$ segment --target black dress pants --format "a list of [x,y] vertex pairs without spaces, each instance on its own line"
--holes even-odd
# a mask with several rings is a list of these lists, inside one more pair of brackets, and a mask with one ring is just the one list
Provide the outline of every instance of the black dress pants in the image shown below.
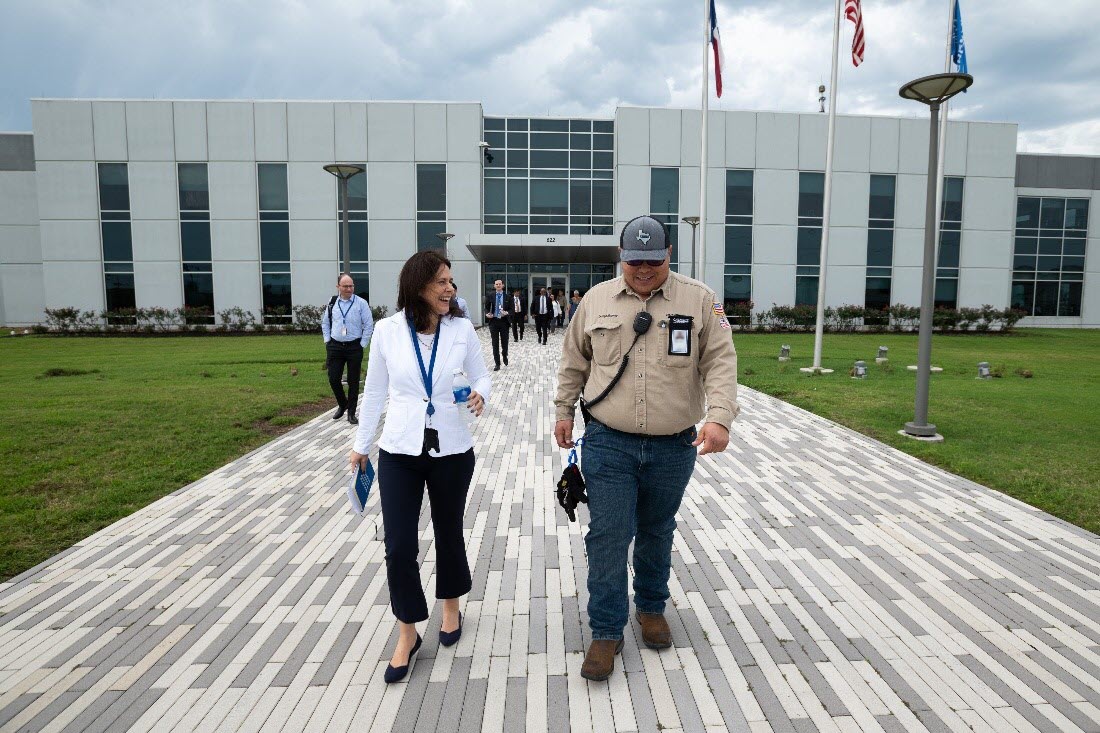
[[549,330],[549,322],[552,317],[552,314],[546,314],[542,315],[534,315],[537,335],[540,343],[546,343],[548,338]]
[[513,338],[517,342],[523,338],[525,327],[525,321],[523,316],[517,315],[513,315],[511,318],[511,327]]
[[429,618],[429,611],[419,575],[419,521],[425,486],[429,497],[431,518],[435,539],[436,563],[436,597],[440,599],[458,598],[472,590],[472,578],[465,550],[462,526],[466,500],[475,465],[474,453],[472,449],[464,453],[433,458],[428,453],[412,456],[379,451],[378,478],[385,537],[387,576],[391,607],[396,618],[403,623],[415,623]]
[[[329,383],[338,404],[343,409],[348,407],[353,415],[356,411],[362,363],[364,350],[359,340],[341,342],[331,337],[326,345]],[[346,397],[340,380],[346,364],[348,389]]]
[[506,363],[508,359],[508,316],[492,319],[488,322],[491,338],[493,355],[496,366],[500,367],[501,359],[501,350],[503,350],[503,357]]

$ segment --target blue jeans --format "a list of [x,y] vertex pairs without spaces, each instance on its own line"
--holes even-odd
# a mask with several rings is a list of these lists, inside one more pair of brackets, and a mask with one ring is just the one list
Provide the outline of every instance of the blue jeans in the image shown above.
[[630,542],[634,541],[633,561],[635,606],[639,612],[661,614],[669,597],[668,583],[676,513],[695,465],[696,448],[691,445],[697,434],[694,426],[676,435],[655,437],[620,432],[593,420],[587,425],[583,450],[583,468],[589,499],[590,524],[585,540],[589,565],[588,584],[588,614],[593,639],[621,639],[628,620],[627,555]]

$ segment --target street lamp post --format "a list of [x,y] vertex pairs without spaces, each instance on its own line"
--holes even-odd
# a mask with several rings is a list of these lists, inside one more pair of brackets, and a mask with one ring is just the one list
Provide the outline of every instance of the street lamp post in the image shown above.
[[936,260],[935,221],[938,168],[938,118],[941,104],[972,85],[974,79],[968,74],[948,73],[922,77],[906,84],[898,91],[901,97],[927,104],[930,109],[929,148],[924,249],[920,314],[917,377],[914,420],[906,423],[900,434],[919,439],[942,440],[934,424],[928,423],[928,402],[931,367],[931,354],[933,303]]
[[356,164],[338,163],[323,166],[325,170],[339,179],[340,201],[342,212],[342,273],[350,275],[350,252],[348,196],[348,180],[358,174],[364,172],[364,167]]
[[696,216],[682,217],[682,222],[689,224],[692,228],[691,259],[691,275],[692,279],[696,279],[696,268],[697,256],[695,244],[696,244],[696,229],[700,222],[700,217]]
[[442,242],[444,256],[447,256],[447,242],[456,235],[448,232],[441,232],[435,234]]

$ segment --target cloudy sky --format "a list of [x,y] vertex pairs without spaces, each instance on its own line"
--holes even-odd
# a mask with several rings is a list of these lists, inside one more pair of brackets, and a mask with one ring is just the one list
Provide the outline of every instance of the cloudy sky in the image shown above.
[[[482,102],[487,114],[611,116],[617,104],[698,107],[702,56],[702,2],[691,0],[261,0],[0,0],[0,131],[30,130],[30,97],[462,100]],[[1100,55],[1092,45],[1100,35],[1100,0],[962,0],[966,43],[975,87],[953,107],[952,118],[1018,122],[1020,151],[1100,155]],[[817,111],[817,85],[828,82],[833,3],[829,0],[719,0],[717,13],[726,52],[725,94],[711,108],[795,111]],[[867,45],[865,65],[855,70],[848,60],[841,66],[839,112],[917,116],[924,111],[898,98],[897,88],[912,78],[943,70],[948,0],[863,0]],[[851,23],[842,25],[841,47],[851,44]]]

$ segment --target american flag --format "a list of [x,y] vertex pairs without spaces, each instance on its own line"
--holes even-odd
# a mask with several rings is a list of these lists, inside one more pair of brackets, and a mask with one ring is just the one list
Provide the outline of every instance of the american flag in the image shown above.
[[853,65],[857,67],[863,62],[865,47],[864,31],[863,27],[860,0],[845,0],[844,9],[844,16],[855,24],[855,28],[852,47],[852,57]]

